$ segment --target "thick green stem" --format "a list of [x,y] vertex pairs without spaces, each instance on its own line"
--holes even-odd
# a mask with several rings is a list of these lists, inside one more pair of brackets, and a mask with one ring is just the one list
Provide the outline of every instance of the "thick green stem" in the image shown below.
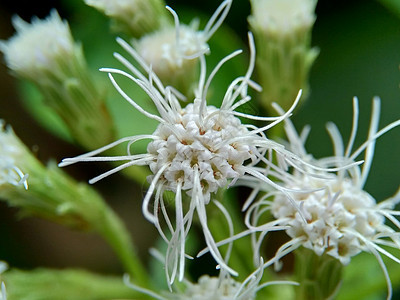
[[112,210],[107,210],[104,216],[104,221],[99,226],[98,231],[109,244],[111,246],[123,265],[125,269],[131,276],[133,281],[141,287],[148,288],[150,284],[148,273],[142,263],[133,244],[129,234],[125,227],[117,215]]
[[338,291],[341,282],[342,274],[342,264],[336,259],[325,254],[319,256],[315,254],[315,252],[305,248],[300,248],[295,251],[296,257],[295,272],[296,278],[295,280],[300,284],[296,292],[296,300],[320,300],[333,299],[333,297]]

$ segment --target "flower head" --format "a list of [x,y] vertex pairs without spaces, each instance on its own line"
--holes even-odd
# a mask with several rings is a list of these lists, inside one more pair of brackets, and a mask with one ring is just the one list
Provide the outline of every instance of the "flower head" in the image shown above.
[[[266,210],[271,212],[276,221],[276,225],[286,227],[286,232],[292,240],[283,245],[278,251],[274,259],[277,262],[282,256],[301,246],[312,250],[318,255],[327,254],[337,259],[344,265],[348,264],[352,257],[363,251],[371,253],[376,257],[384,271],[386,279],[390,281],[380,253],[400,263],[400,259],[396,257],[380,246],[383,245],[399,249],[400,242],[399,235],[393,228],[385,224],[385,219],[389,220],[400,230],[400,224],[395,216],[400,215],[394,208],[400,201],[400,192],[391,198],[379,203],[369,194],[363,190],[371,165],[376,139],[394,127],[400,126],[400,120],[394,122],[378,131],[380,100],[375,97],[368,139],[355,151],[351,153],[357,129],[358,117],[358,103],[355,97],[354,104],[353,130],[347,148],[344,149],[342,138],[337,128],[332,122],[326,125],[334,144],[335,156],[315,160],[304,148],[304,144],[307,133],[298,135],[290,121],[286,120],[286,131],[292,151],[315,165],[325,168],[342,166],[355,161],[360,154],[365,151],[365,160],[362,168],[358,165],[341,169],[337,173],[318,172],[313,175],[303,173],[296,170],[285,179],[285,186],[294,189],[305,192],[292,194],[294,199],[300,209],[296,211],[286,195],[279,192],[269,192],[249,209],[248,216],[249,223],[256,231],[262,216]],[[260,246],[263,235],[256,245]],[[391,289],[389,285],[389,299],[391,295]]]

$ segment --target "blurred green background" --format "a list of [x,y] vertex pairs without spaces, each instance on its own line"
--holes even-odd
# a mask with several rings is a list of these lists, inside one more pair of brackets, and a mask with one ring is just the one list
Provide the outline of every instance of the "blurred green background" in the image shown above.
[[[337,124],[346,142],[350,134],[353,96],[358,96],[360,104],[360,125],[355,147],[366,139],[373,96],[380,96],[382,100],[381,127],[400,118],[400,10],[390,9],[390,3],[395,4],[400,1],[347,1],[323,0],[317,4],[317,19],[313,32],[313,45],[320,49],[320,54],[312,68],[310,81],[311,91],[310,99],[292,117],[299,130],[306,124],[313,125],[308,145],[309,151],[318,157],[332,154],[332,147],[325,129],[325,123],[330,120]],[[0,260],[8,261],[13,267],[30,268],[39,266],[56,267],[82,267],[101,272],[117,272],[122,271],[116,259],[106,244],[93,235],[74,232],[45,221],[33,219],[16,220],[16,210],[9,208],[0,201]],[[57,8],[61,16],[71,21],[74,36],[81,41],[85,49],[92,49],[88,53],[88,59],[93,70],[113,64],[112,52],[119,49],[112,37],[104,33],[108,26],[107,20],[92,8],[85,7],[80,0],[67,1],[9,1],[0,3],[0,39],[7,39],[14,33],[10,21],[12,14],[17,14],[27,21],[34,15],[44,18],[53,7]],[[0,69],[0,117],[13,126],[16,133],[44,161],[54,159],[59,162],[63,157],[80,154],[84,151],[49,133],[33,119],[28,109],[22,104],[15,80],[2,63]],[[127,223],[134,239],[140,247],[140,253],[145,260],[148,256],[147,250],[155,238],[155,230],[141,215],[141,204],[134,195],[136,190],[142,191],[142,187],[134,185],[120,175],[116,174],[95,185]],[[378,140],[373,164],[366,188],[378,201],[393,195],[399,186],[400,152],[400,128],[396,128]],[[246,46],[247,16],[250,11],[249,2],[242,0],[235,0],[225,24],[233,29]],[[203,15],[211,15],[220,2],[210,1],[182,1],[166,1],[179,13],[185,11],[193,15],[198,11]],[[105,165],[85,164],[67,168],[68,172],[83,182],[107,169]],[[97,71],[97,75],[107,82],[106,76]],[[92,24],[85,16],[91,15]],[[122,98],[116,100],[124,102]]]

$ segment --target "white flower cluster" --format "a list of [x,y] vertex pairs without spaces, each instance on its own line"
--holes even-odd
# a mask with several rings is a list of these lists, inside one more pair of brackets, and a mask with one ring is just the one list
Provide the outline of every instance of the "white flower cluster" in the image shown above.
[[20,143],[14,133],[10,127],[4,129],[4,122],[0,119],[0,186],[4,184],[10,184],[16,186],[23,185],[27,190],[28,186],[27,182],[28,174],[24,174],[22,170],[17,166],[24,154]]
[[[338,129],[333,123],[329,123],[327,128],[334,144],[335,156],[316,159],[306,152],[304,145],[309,128],[299,136],[290,120],[285,120],[285,128],[289,141],[288,147],[295,153],[312,164],[321,167],[320,172],[307,172],[296,170],[282,178],[285,187],[299,191],[289,197],[279,192],[268,192],[251,206],[247,212],[248,225],[255,231],[269,231],[276,226],[281,226],[292,239],[280,247],[272,261],[276,263],[286,254],[302,246],[312,250],[318,255],[327,254],[337,259],[344,265],[348,264],[352,257],[363,251],[373,254],[377,259],[384,273],[388,283],[389,299],[391,298],[391,285],[387,270],[380,255],[384,255],[400,264],[400,260],[382,247],[382,244],[399,250],[400,238],[393,228],[384,224],[387,218],[400,230],[400,222],[395,218],[400,212],[393,210],[400,201],[400,191],[393,197],[377,203],[375,199],[363,189],[371,166],[376,139],[393,128],[400,125],[400,119],[378,131],[378,127],[380,108],[380,99],[374,98],[370,128],[368,138],[358,149],[351,153],[357,130],[358,122],[358,101],[355,97],[353,104],[354,108],[353,129],[346,150]],[[276,221],[265,224],[261,223],[266,212],[271,212]],[[356,159],[362,152],[366,152],[362,169],[358,164],[354,164]],[[265,234],[261,234],[254,245],[258,254]],[[336,172],[321,171],[333,168]],[[268,190],[268,186],[259,190]]]
[[302,214],[296,211],[284,195],[277,195],[271,205],[271,211],[274,217],[289,227],[286,231],[291,238],[295,239],[305,247],[311,249],[318,255],[325,253],[338,259],[344,264],[348,264],[353,256],[358,254],[363,250],[368,251],[364,239],[373,240],[378,236],[383,234],[391,236],[393,230],[384,225],[385,219],[382,214],[377,211],[376,202],[368,193],[358,188],[349,178],[334,178],[330,179],[306,178],[307,186],[322,190],[307,194],[294,195],[295,200],[299,203]]
[[157,159],[148,166],[155,175],[166,165],[170,166],[163,173],[163,177],[166,182],[167,189],[176,192],[178,183],[183,191],[188,191],[190,196],[194,186],[194,178],[198,176],[205,202],[209,202],[211,193],[214,193],[228,184],[228,180],[235,180],[244,175],[240,167],[250,158],[255,160],[256,147],[240,141],[228,143],[236,137],[249,134],[248,130],[237,117],[219,110],[212,106],[205,107],[202,116],[200,112],[200,100],[188,105],[181,112],[179,119],[172,125],[160,124],[153,134],[160,138],[149,143],[147,150]]
[[0,49],[4,54],[8,67],[22,77],[34,80],[38,80],[38,76],[43,76],[43,72],[54,70],[55,66],[59,66],[60,58],[65,59],[74,55],[74,42],[68,25],[66,21],[62,21],[56,10],[52,10],[48,18],[42,20],[38,18],[33,18],[31,24],[23,20],[16,15],[13,19],[13,24],[18,33],[12,37],[7,41],[0,42]]

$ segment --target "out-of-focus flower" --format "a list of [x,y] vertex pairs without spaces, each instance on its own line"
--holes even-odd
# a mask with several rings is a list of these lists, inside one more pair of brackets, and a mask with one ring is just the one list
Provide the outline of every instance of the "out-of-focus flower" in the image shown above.
[[[400,212],[393,209],[400,201],[400,191],[390,198],[378,203],[370,194],[363,190],[370,168],[372,161],[376,139],[393,128],[400,125],[400,120],[394,122],[378,131],[378,126],[380,110],[380,99],[375,98],[373,102],[373,109],[368,138],[361,146],[352,153],[353,144],[356,136],[358,120],[358,103],[355,97],[354,104],[354,111],[353,128],[348,145],[344,150],[343,141],[338,129],[333,123],[328,123],[327,128],[334,145],[335,156],[316,159],[306,152],[304,145],[309,128],[299,136],[290,120],[285,120],[286,133],[289,140],[289,149],[314,165],[324,168],[339,167],[350,162],[354,162],[361,153],[365,151],[365,157],[362,169],[356,165],[341,170],[335,173],[318,172],[311,176],[295,169],[291,175],[283,177],[286,187],[304,192],[294,193],[293,198],[300,209],[296,209],[286,195],[273,191],[266,194],[250,207],[247,213],[247,224],[257,232],[257,227],[262,226],[267,212],[271,212],[277,225],[287,227],[286,232],[292,239],[280,247],[274,259],[277,263],[281,257],[301,246],[313,250],[317,256],[328,255],[338,260],[343,265],[350,263],[352,257],[363,251],[373,254],[379,262],[388,283],[389,299],[392,293],[389,275],[381,257],[383,255],[400,264],[400,259],[386,250],[383,246],[399,249],[400,242],[399,235],[391,226],[385,225],[385,219],[391,221],[396,228],[400,229],[400,223],[396,218]],[[260,234],[255,245],[258,252],[265,234]],[[313,192],[306,191],[314,188]]]
[[[0,122],[0,200],[7,202],[10,206],[19,207],[21,216],[34,216],[43,218],[63,225],[72,228],[87,231],[93,231],[99,234],[108,241],[122,261],[127,271],[136,275],[135,279],[142,284],[146,284],[140,263],[135,264],[131,261],[134,251],[130,238],[124,226],[116,214],[107,205],[98,193],[88,185],[84,183],[77,183],[53,163],[45,167],[16,136],[10,127],[4,128],[3,121]],[[27,183],[29,179],[29,188]],[[29,174],[29,178],[25,174]]]
[[257,292],[265,287],[278,284],[287,285],[299,285],[295,282],[291,281],[268,281],[260,284],[265,266],[261,261],[258,268],[245,279],[241,282],[235,280],[227,273],[223,271],[220,272],[219,276],[202,275],[195,284],[185,279],[183,290],[180,290],[168,292],[156,293],[152,291],[141,288],[139,286],[132,284],[129,280],[129,276],[125,275],[124,280],[125,284],[135,290],[143,293],[160,300],[214,300],[252,300],[256,299]]
[[271,109],[271,103],[276,102],[286,110],[290,107],[293,99],[299,89],[304,89],[303,98],[307,95],[308,87],[308,76],[311,66],[318,54],[317,48],[311,48],[311,32],[315,17],[314,12],[317,0],[251,0],[252,14],[249,18],[249,22],[254,33],[258,50],[257,63],[259,81],[263,88],[261,102],[267,109]]
[[[109,76],[114,86],[133,107],[148,117],[157,121],[159,125],[154,133],[123,138],[107,146],[77,157],[64,159],[60,166],[86,161],[128,161],[124,164],[89,181],[93,183],[124,168],[135,165],[148,165],[154,175],[149,177],[150,187],[143,201],[143,215],[156,226],[163,238],[168,244],[165,267],[172,277],[168,280],[171,284],[178,273],[179,280],[183,280],[185,255],[185,240],[192,223],[195,212],[197,212],[207,245],[216,261],[223,269],[229,270],[233,274],[237,273],[226,265],[215,243],[207,224],[206,206],[217,191],[247,174],[251,177],[259,179],[279,189],[281,187],[253,165],[262,160],[272,168],[281,169],[270,160],[264,158],[265,153],[269,153],[270,157],[275,154],[279,163],[298,166],[303,163],[295,155],[289,152],[280,144],[266,138],[264,132],[289,116],[300,98],[300,92],[291,110],[281,116],[269,118],[254,116],[238,112],[234,110],[252,99],[247,93],[249,86],[259,90],[259,86],[250,80],[255,61],[255,50],[252,35],[249,33],[251,54],[249,67],[246,74],[235,79],[228,88],[219,108],[207,105],[206,95],[213,77],[225,62],[241,52],[237,51],[223,59],[206,79],[206,65],[204,56],[200,57],[201,67],[199,84],[196,89],[194,102],[182,108],[178,100],[183,97],[173,87],[165,87],[157,76],[132,47],[120,39],[119,42],[135,59],[146,72],[145,76],[121,55],[116,56],[134,75],[115,69],[103,69]],[[158,111],[159,116],[146,111],[124,92],[114,78],[114,74],[120,74],[130,79],[147,93]],[[111,157],[95,157],[100,153],[124,142],[128,142],[128,155]],[[164,191],[172,191],[175,195],[175,226],[173,226],[167,212],[164,196]],[[145,154],[132,154],[129,149],[131,144],[144,139],[151,140]],[[238,116],[250,119],[272,122],[266,126],[259,128],[252,125],[242,124]],[[163,217],[171,235],[165,233],[160,224]],[[150,200],[154,196],[154,207],[150,209]]]
[[53,164],[46,168],[33,155],[14,133],[10,126],[5,128],[1,120],[0,137],[0,197],[5,199],[10,205],[20,207],[24,215],[34,215],[39,216],[74,227],[81,227],[85,228],[91,223],[95,223],[96,200],[90,205],[91,199],[100,197],[92,190],[83,184],[79,187],[76,183]]
[[193,93],[189,90],[193,87],[196,78],[199,55],[209,52],[209,47],[207,42],[221,25],[227,15],[233,0],[224,0],[210,19],[203,30],[198,30],[198,22],[194,22],[190,25],[180,24],[178,16],[172,9],[168,8],[175,18],[175,26],[165,26],[149,34],[134,42],[134,46],[139,54],[153,70],[162,81],[165,86],[170,85],[179,90],[186,95]]
[[92,149],[111,141],[114,136],[113,125],[104,103],[104,93],[100,92],[92,80],[83,55],[82,47],[74,42],[67,21],[63,21],[54,9],[48,18],[44,19],[33,18],[31,25],[17,16],[13,17],[13,23],[17,33],[7,41],[0,41],[0,49],[4,54],[5,60],[8,67],[16,77],[29,80],[36,85],[42,94],[46,103],[57,113],[67,126],[73,138],[87,149]]
[[48,18],[42,20],[35,17],[32,20],[32,24],[27,23],[18,16],[14,16],[12,21],[17,33],[7,41],[2,41],[0,48],[4,54],[7,65],[16,75],[30,80],[34,82],[38,81],[45,81],[44,75],[62,70],[62,65],[68,66],[65,60],[74,57],[76,48],[68,25],[66,21],[62,21],[57,12],[53,10]]
[[123,31],[129,34],[133,37],[138,38],[146,34],[148,34],[165,26],[170,25],[170,19],[166,10],[165,9],[165,4],[163,0],[85,0],[86,4],[95,8],[111,18],[112,22],[112,26],[115,31]]

